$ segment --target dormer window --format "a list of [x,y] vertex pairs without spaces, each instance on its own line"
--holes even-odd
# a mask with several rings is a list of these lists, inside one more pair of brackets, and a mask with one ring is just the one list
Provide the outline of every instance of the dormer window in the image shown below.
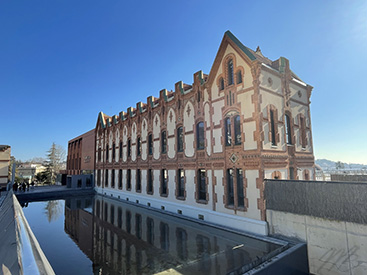
[[228,68],[228,85],[230,85],[234,84],[233,75],[233,62],[231,58],[228,62],[227,66]]

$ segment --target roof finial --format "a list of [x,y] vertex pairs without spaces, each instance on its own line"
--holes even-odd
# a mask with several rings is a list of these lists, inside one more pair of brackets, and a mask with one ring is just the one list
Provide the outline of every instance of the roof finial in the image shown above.
[[256,54],[258,54],[262,56],[263,56],[263,55],[261,51],[260,46],[257,46],[256,50]]

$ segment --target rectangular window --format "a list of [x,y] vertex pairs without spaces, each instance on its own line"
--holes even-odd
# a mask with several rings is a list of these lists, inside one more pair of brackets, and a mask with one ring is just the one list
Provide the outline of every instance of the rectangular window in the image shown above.
[[177,127],[177,150],[178,152],[182,152],[183,150],[183,127],[179,127],[178,129]]
[[271,131],[271,142],[273,146],[276,146],[276,139],[275,124],[274,111],[272,110],[270,110],[270,115]]
[[122,171],[123,170],[119,169],[119,178],[118,185],[119,187],[117,188],[122,189]]
[[106,149],[106,162],[109,162],[109,147],[107,144]]
[[153,177],[152,173],[153,173],[152,169],[148,169],[147,178],[148,176],[147,182],[148,180],[147,187],[147,193],[149,194],[153,194]]
[[141,239],[142,235],[142,218],[140,214],[136,214],[135,217],[135,232],[137,239]]
[[205,145],[204,132],[204,122],[199,122],[197,125],[196,130],[197,146],[197,150],[201,150],[204,149]]
[[128,139],[127,150],[127,157],[130,157],[131,155],[131,141],[132,140]]
[[241,127],[240,116],[238,115],[234,117],[234,131],[235,145],[240,145],[241,143]]
[[291,126],[290,119],[289,115],[286,114],[285,116],[286,130],[286,140],[287,144],[291,145],[292,143]]
[[137,139],[137,156],[140,156],[141,154],[141,139],[139,136]]
[[136,182],[136,190],[137,192],[141,192],[141,170],[139,169],[137,169]]
[[106,169],[105,172],[105,187],[108,187],[108,169]]
[[167,196],[167,192],[168,178],[168,174],[166,169],[162,169],[161,172],[161,196]]
[[301,142],[302,148],[306,148],[307,143],[306,138],[306,132],[305,121],[304,117],[300,116],[300,128]]
[[119,146],[119,158],[122,159],[122,141],[120,141]]
[[234,187],[233,182],[234,178],[233,173],[233,169],[227,169],[227,206],[234,206]]
[[79,179],[77,181],[77,188],[81,188],[82,186],[82,181],[83,180]]
[[244,207],[244,195],[243,178],[243,170],[241,169],[236,169],[237,175],[236,174],[237,180],[237,203],[238,207]]
[[111,188],[115,188],[115,169],[112,169],[111,178]]
[[101,170],[97,170],[97,186],[99,187],[101,184]]
[[128,169],[127,172],[127,188],[126,186],[127,190],[131,190],[131,169]]
[[204,169],[199,169],[198,171],[197,180],[197,184],[198,200],[202,200],[206,201],[207,197],[206,198],[207,193],[206,186],[206,170]]
[[161,152],[162,154],[166,154],[167,150],[167,146],[166,131],[162,131],[161,136]]
[[116,148],[115,147],[115,143],[113,143],[112,150],[112,161],[115,161],[115,152]]
[[153,153],[153,143],[152,134],[149,134],[148,139],[148,151],[149,155],[152,155]]
[[184,174],[184,170],[182,169],[178,169],[177,172],[177,197],[182,198],[184,198],[185,194],[185,189]]
[[231,129],[231,121],[229,117],[228,117],[226,118],[225,119],[225,142],[226,146],[230,146],[232,142]]

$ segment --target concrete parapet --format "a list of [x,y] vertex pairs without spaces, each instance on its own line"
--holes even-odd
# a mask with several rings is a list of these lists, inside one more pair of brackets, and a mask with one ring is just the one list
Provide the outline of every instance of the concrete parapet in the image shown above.
[[10,190],[0,207],[0,253],[1,265],[0,274],[55,274],[52,268],[39,245],[24,216],[21,206],[11,191]]

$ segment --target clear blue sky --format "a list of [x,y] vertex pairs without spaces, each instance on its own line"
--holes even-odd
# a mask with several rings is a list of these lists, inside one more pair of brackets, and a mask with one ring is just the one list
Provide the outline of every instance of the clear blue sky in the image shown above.
[[230,30],[243,44],[255,50],[259,44],[263,54],[273,60],[283,56],[290,60],[291,69],[303,80],[314,87],[311,106],[312,124],[315,157],[351,163],[367,163],[367,83],[367,1],[361,1],[197,1],[193,0],[157,1],[132,1],[56,0],[52,1],[28,0],[19,1],[3,0],[0,4],[0,144],[12,145],[12,154],[18,159],[25,160],[35,157],[44,157],[53,142],[66,147],[69,140],[95,127],[98,112],[102,111],[109,115],[117,114],[151,95],[158,97],[161,88],[174,89],[174,83],[181,80],[192,84],[194,73],[200,69],[208,74],[225,31]]

